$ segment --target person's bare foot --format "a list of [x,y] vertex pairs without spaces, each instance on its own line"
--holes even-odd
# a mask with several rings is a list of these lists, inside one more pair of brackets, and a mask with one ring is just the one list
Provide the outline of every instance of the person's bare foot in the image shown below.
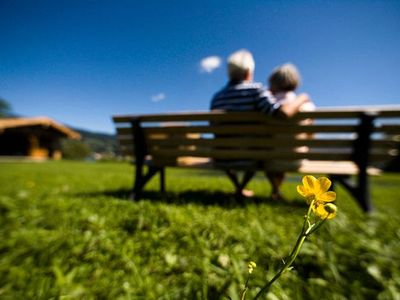
[[243,189],[242,192],[242,196],[247,197],[253,197],[254,195],[254,191],[245,189]]

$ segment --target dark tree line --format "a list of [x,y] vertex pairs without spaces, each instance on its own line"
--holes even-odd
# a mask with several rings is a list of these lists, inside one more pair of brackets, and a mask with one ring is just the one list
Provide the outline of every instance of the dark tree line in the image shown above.
[[4,117],[9,115],[11,112],[11,105],[5,100],[1,98],[0,99],[0,117]]

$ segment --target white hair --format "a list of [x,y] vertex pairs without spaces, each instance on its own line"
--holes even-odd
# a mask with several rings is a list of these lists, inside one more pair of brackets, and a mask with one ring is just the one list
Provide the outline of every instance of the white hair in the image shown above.
[[252,54],[248,50],[242,49],[235,52],[229,56],[228,61],[228,73],[230,80],[240,81],[245,79],[248,72],[254,74],[255,64]]

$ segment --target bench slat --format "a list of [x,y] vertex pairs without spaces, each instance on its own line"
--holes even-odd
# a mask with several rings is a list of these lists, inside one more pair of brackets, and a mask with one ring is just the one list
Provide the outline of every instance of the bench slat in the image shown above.
[[[146,135],[153,134],[176,134],[205,133],[222,134],[226,135],[231,134],[263,135],[270,134],[291,133],[295,134],[302,133],[349,133],[356,132],[358,126],[338,125],[323,125],[293,126],[287,125],[278,127],[261,125],[256,126],[252,125],[221,125],[217,126],[188,126],[154,127],[147,127],[142,129]],[[121,133],[125,134],[129,131],[121,128]]]
[[298,146],[321,147],[352,147],[354,140],[338,140],[316,139],[308,139],[310,140],[303,139],[293,140],[293,138],[273,138],[267,141],[262,139],[233,137],[231,138],[215,138],[206,139],[202,138],[196,139],[174,138],[173,137],[166,139],[147,139],[147,146],[173,147],[176,146],[195,146],[199,147],[203,146],[216,147],[220,146],[231,147],[245,146],[246,147],[272,147],[289,146],[294,147]]
[[[125,115],[113,116],[113,121],[116,123],[128,123],[134,120],[139,120],[142,122],[158,122],[203,121],[233,121],[254,120],[265,121],[270,118],[263,114],[255,112],[249,112],[231,113],[227,114],[221,111],[214,111],[212,112],[188,112],[169,114],[163,114],[133,115]],[[314,118],[330,119],[357,118],[363,113],[375,114],[378,117],[387,118],[400,117],[400,105],[396,106],[365,107],[361,108],[349,107],[325,108],[317,108],[317,110],[312,112],[302,112],[297,114],[293,119]]]
[[[303,152],[288,148],[284,149],[273,149],[269,151],[263,149],[259,150],[239,149],[232,150],[228,149],[203,148],[199,149],[181,149],[177,148],[171,149],[161,149],[150,149],[149,154],[158,157],[178,157],[182,156],[207,157],[217,159],[232,159],[263,160],[280,159],[295,160],[299,159],[320,160],[353,160],[354,158],[351,149],[341,149],[345,151],[331,152],[333,151],[321,151],[317,149],[312,149],[308,152]],[[397,150],[392,151],[378,151],[370,154],[369,159],[371,163],[388,161],[398,155]]]
[[400,125],[383,125],[375,129],[374,132],[384,133],[393,135],[396,134],[400,134]]
[[[354,145],[355,140],[346,139],[340,140],[314,139],[298,139],[294,140],[289,138],[287,139],[280,138],[264,140],[263,139],[239,138],[231,137],[233,138],[204,139],[200,138],[196,139],[171,138],[167,139],[150,139],[146,141],[148,147],[155,147],[153,146],[166,147],[193,146],[198,147],[246,147],[263,148],[278,147],[286,146],[289,147],[297,147],[304,146],[308,147],[329,148],[335,149],[340,148],[348,148]],[[400,142],[381,140],[374,140],[371,145],[372,149],[395,149],[400,147]],[[133,140],[124,140],[120,142],[123,145],[131,145]]]
[[[351,161],[324,161],[300,160],[297,166],[293,165],[284,164],[277,163],[273,165],[268,164],[263,166],[256,167],[255,169],[262,171],[294,171],[305,174],[343,175],[358,175],[359,169],[355,163]],[[175,161],[169,161],[167,165],[172,167],[195,168],[215,169],[217,167],[210,158],[183,157]],[[236,163],[226,164],[224,168],[229,169],[245,170],[249,168],[249,166],[245,164],[241,165]],[[380,169],[373,167],[368,167],[367,170],[368,175],[372,176],[376,176],[382,173]],[[167,166],[164,164],[160,165],[159,162],[149,161],[149,164],[158,166]]]
[[133,132],[131,127],[118,127],[116,128],[117,134],[118,136],[122,136],[127,135],[125,136],[130,136],[132,137]]
[[[190,139],[182,137],[169,137],[171,138],[155,139],[147,139],[147,146],[152,147],[156,146],[165,147],[194,146],[199,147],[203,146],[216,147],[221,146],[234,147],[240,145],[245,145],[248,147],[270,147],[291,146],[296,147],[301,146],[327,148],[331,148],[352,147],[355,141],[354,139],[334,139],[330,140],[326,139],[298,139],[294,140],[290,138],[271,138],[270,142],[262,139],[233,137],[229,138],[196,138]],[[392,139],[372,140],[372,149],[396,149],[400,147],[400,142]],[[121,146],[130,146],[133,148],[134,143],[132,136],[124,136],[118,137],[118,141]]]
[[165,149],[156,149],[149,151],[149,154],[156,157],[165,157],[163,158],[185,156],[206,157],[217,159],[241,159],[258,160],[281,159],[294,159],[292,160],[300,159],[323,160],[351,160],[351,153],[302,153],[290,151],[285,152],[283,151],[277,151],[273,152],[252,150],[240,150],[234,151],[219,149],[197,149],[193,150],[181,149],[175,149],[171,150]]

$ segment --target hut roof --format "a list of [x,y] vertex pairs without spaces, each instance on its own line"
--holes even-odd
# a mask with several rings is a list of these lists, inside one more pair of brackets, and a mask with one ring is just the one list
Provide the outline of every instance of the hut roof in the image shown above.
[[80,134],[61,124],[47,117],[22,117],[20,118],[6,118],[0,119],[0,132],[5,129],[21,127],[40,126],[53,128],[55,130],[72,139],[79,139],[81,138]]

